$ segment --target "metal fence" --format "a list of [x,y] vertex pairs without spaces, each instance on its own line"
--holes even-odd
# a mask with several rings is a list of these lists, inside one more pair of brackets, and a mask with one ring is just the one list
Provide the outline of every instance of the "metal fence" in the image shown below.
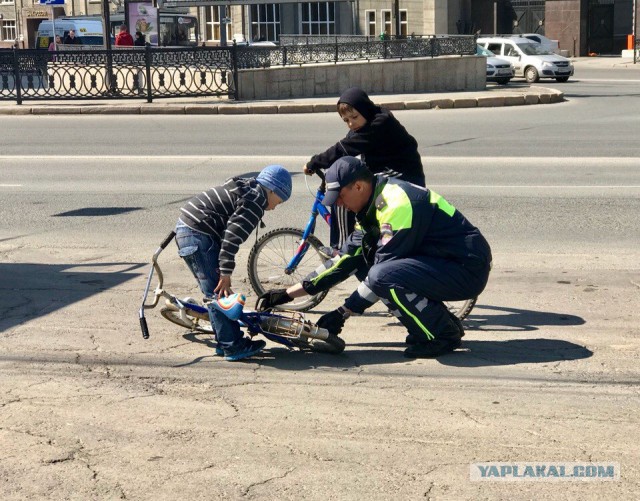
[[0,100],[15,100],[19,104],[26,100],[131,99],[145,99],[149,102],[156,98],[203,96],[225,96],[236,99],[237,70],[315,63],[332,63],[361,60],[442,56],[447,55],[474,55],[476,46],[474,36],[413,37],[384,40],[350,36],[338,36],[332,42],[312,43],[292,43],[271,47],[231,46],[223,47],[163,48],[132,48],[112,50],[79,49],[54,51],[9,49],[0,51]]
[[456,39],[461,39],[476,38],[472,35],[421,35],[413,34],[405,36],[401,35],[380,35],[376,36],[370,35],[358,35],[344,34],[322,35],[281,34],[279,38],[280,45],[305,45],[325,43],[344,43],[370,41],[382,41],[422,39],[435,39],[439,38]]
[[374,37],[355,35],[281,35],[281,47],[269,49],[277,56],[272,63],[297,64],[362,60],[419,57],[435,57],[453,55],[474,55],[476,50],[476,40],[475,36],[463,35],[457,36],[415,35],[404,37],[390,37],[382,40],[378,37]]
[[76,49],[68,51],[18,50],[0,51],[0,100],[16,100],[20,105],[24,100],[81,99],[146,99],[149,103],[155,98],[200,96],[225,96],[234,97],[233,52],[227,47],[189,48],[155,48],[147,47],[136,49],[104,50]]

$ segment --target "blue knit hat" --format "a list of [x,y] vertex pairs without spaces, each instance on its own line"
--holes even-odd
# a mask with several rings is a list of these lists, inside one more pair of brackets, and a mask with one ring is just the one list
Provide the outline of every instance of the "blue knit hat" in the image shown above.
[[290,174],[282,165],[269,165],[262,170],[258,175],[256,179],[258,183],[274,192],[283,202],[289,200],[292,190],[292,179]]

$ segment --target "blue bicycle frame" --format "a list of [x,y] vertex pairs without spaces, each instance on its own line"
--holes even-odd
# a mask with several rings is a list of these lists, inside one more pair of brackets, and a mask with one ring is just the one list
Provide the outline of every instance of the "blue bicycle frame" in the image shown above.
[[[253,335],[259,334],[272,341],[286,346],[289,348],[295,348],[296,346],[289,338],[266,332],[262,327],[262,323],[271,318],[271,321],[284,320],[289,320],[287,317],[269,312],[247,312],[243,311],[237,319],[233,318],[238,321],[240,327],[247,330],[247,332]],[[208,317],[208,308],[198,304],[180,301],[181,305],[206,318]]]
[[330,227],[331,223],[331,215],[329,209],[322,204],[325,195],[326,187],[324,174],[318,170],[316,174],[321,178],[322,182],[316,193],[315,200],[312,207],[310,216],[303,232],[302,240],[297,250],[285,269],[285,273],[289,275],[294,272],[302,259],[305,255],[310,246],[308,241],[309,237],[314,234],[316,226],[316,220],[319,214]]

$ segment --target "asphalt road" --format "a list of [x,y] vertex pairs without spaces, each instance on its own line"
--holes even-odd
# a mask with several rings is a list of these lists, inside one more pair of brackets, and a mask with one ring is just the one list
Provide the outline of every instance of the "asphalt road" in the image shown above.
[[[408,361],[402,357],[404,330],[378,305],[364,317],[351,319],[344,330],[348,349],[340,356],[287,352],[271,344],[263,357],[232,365],[215,358],[209,338],[192,335],[148,312],[152,338],[143,342],[136,317],[151,254],[174,222],[180,204],[188,196],[231,175],[254,172],[268,162],[281,162],[296,172],[307,157],[345,132],[334,115],[262,117],[11,117],[0,141],[0,448],[0,497],[11,499],[634,499],[640,489],[638,416],[640,261],[638,226],[640,192],[637,82],[622,68],[605,84],[597,72],[565,86],[569,102],[555,105],[487,110],[436,110],[397,113],[401,121],[419,139],[430,184],[481,228],[493,246],[495,266],[490,283],[469,320],[463,349],[437,360]],[[620,482],[470,482],[471,462],[547,461],[612,462],[620,464]],[[302,174],[295,175],[293,200],[264,219],[269,228],[303,224],[310,204]],[[168,287],[186,295],[198,294],[184,266],[170,246],[162,256]],[[339,304],[356,282],[346,282],[310,318]],[[236,290],[248,289],[244,267],[248,245],[239,258]]]

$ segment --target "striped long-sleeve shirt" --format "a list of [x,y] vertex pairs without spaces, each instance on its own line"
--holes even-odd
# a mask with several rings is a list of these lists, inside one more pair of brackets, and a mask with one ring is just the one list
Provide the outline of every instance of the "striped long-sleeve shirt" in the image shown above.
[[194,230],[210,235],[220,242],[221,248],[219,257],[220,275],[225,276],[231,275],[235,267],[235,258],[240,246],[257,226],[263,215],[268,203],[265,189],[253,178],[230,178],[223,185],[215,187],[199,194],[190,199],[181,209],[180,220]]

